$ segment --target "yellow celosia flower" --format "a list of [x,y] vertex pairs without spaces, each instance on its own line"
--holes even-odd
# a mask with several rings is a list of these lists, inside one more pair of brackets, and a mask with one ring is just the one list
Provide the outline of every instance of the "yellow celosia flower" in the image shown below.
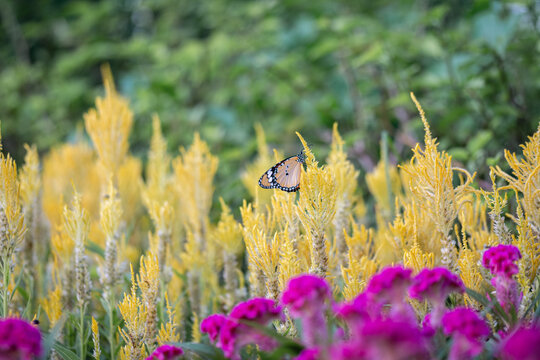
[[505,150],[505,157],[512,171],[512,175],[501,170],[498,166],[494,168],[495,174],[504,178],[514,190],[522,195],[523,209],[527,216],[537,227],[540,226],[540,155],[540,124],[538,129],[532,137],[529,137],[529,141],[520,146],[523,148],[522,156],[518,157],[515,153]]
[[414,269],[414,273],[418,273],[425,268],[434,268],[434,254],[430,252],[425,254],[420,248],[416,242],[409,251],[405,250],[403,258],[403,263],[406,267]]
[[[454,269],[456,257],[455,241],[450,236],[454,220],[458,214],[458,210],[470,190],[469,186],[472,181],[472,176],[465,170],[453,167],[451,163],[451,156],[444,152],[438,152],[436,139],[432,138],[430,130],[422,108],[411,92],[411,97],[417,107],[424,125],[425,135],[425,147],[423,151],[418,144],[413,150],[414,154],[409,167],[403,167],[404,170],[410,172],[410,189],[415,198],[417,204],[428,214],[435,224],[439,235],[439,240],[442,244],[441,264]],[[453,184],[454,171],[458,171],[466,177],[465,182],[455,188]]]
[[197,343],[199,343],[201,341],[202,335],[200,329],[200,323],[198,315],[195,313],[193,313],[193,317],[192,334],[192,342]]
[[11,258],[13,252],[23,239],[26,229],[23,215],[19,200],[19,183],[17,177],[17,168],[15,163],[8,153],[7,157],[0,153],[0,259],[4,266],[10,266],[6,264]]
[[91,325],[93,343],[94,347],[93,356],[95,360],[99,360],[100,358],[101,352],[99,338],[99,329],[98,324],[94,317],[92,315],[92,327]]
[[72,207],[64,206],[64,219],[63,228],[67,236],[71,238],[74,243],[74,263],[76,279],[77,300],[81,309],[89,302],[91,284],[87,261],[85,253],[85,244],[87,240],[90,227],[89,223],[90,221],[89,216],[86,211],[81,205],[80,197],[77,192],[74,192]]
[[[460,272],[460,276],[465,286],[478,292],[482,292],[482,285],[484,281],[482,274],[481,274],[479,265],[480,261],[480,253],[477,251],[473,251],[469,249],[463,248],[459,251],[458,268]],[[465,295],[464,298],[467,303],[472,304],[472,299],[467,295]]]
[[295,247],[295,242],[293,242],[293,238],[289,236],[287,228],[283,234],[283,240],[281,244],[279,262],[279,289],[281,293],[284,290],[289,280],[293,277],[303,272],[308,269],[302,269],[297,250]]
[[181,207],[180,211],[186,214],[187,220],[187,224],[195,237],[198,246],[203,249],[205,245],[205,238],[207,234],[208,226],[208,216],[212,201],[213,189],[213,178],[217,170],[218,163],[218,159],[210,153],[209,149],[206,143],[201,140],[198,132],[195,136],[192,146],[187,150],[181,149],[181,156],[172,161],[175,174],[175,182],[177,186],[177,190],[180,200]]
[[132,156],[127,156],[118,171],[118,190],[123,206],[123,220],[126,222],[133,222],[138,216],[141,209],[141,195],[142,181],[141,177],[142,171],[142,165],[141,160]]
[[377,262],[368,258],[365,256],[358,258],[354,257],[349,250],[348,257],[348,267],[341,267],[341,272],[344,283],[343,292],[343,297],[347,300],[351,300],[359,294],[365,287],[370,277],[376,273],[379,267]]
[[[396,167],[386,163],[384,161],[380,161],[372,172],[366,174],[366,183],[370,192],[374,196],[377,206],[377,210],[381,212],[381,217],[387,221],[391,220],[389,215],[393,212],[392,208],[394,205],[391,201],[393,197],[400,194],[401,190],[401,181]],[[391,180],[389,186],[387,179]]]
[[106,171],[105,176],[116,176],[119,167],[123,162],[129,148],[128,139],[132,124],[133,116],[127,101],[116,92],[110,66],[106,65],[101,68],[105,89],[105,97],[100,97],[96,98],[96,109],[89,110],[84,116],[86,129],[95,147],[98,154],[100,163]]
[[82,206],[86,209],[93,219],[97,219],[99,215],[101,186],[101,175],[97,168],[93,151],[87,144],[81,143],[74,144],[66,144],[54,149],[44,158],[43,165],[43,206],[45,214],[51,224],[53,229],[62,223],[63,209],[64,201],[69,202],[74,185],[81,193],[81,198]]
[[143,198],[147,207],[150,207],[150,201],[154,201],[158,203],[162,203],[170,199],[170,192],[171,180],[170,175],[171,159],[167,151],[167,143],[162,134],[160,121],[158,115],[153,115],[152,119],[153,133],[150,145],[150,150],[148,154],[148,161],[146,169],[146,185],[144,191]]
[[42,300],[42,306],[49,320],[50,328],[53,328],[61,317],[63,308],[62,299],[62,289],[60,285],[57,285],[54,290],[49,292],[47,298]]
[[170,305],[167,293],[165,293],[165,305],[167,312],[167,321],[161,324],[161,328],[160,329],[157,337],[157,341],[158,345],[162,345],[166,343],[173,342],[177,342],[180,340],[179,336],[176,332],[175,311],[171,305]]
[[145,353],[144,348],[145,331],[147,319],[147,309],[143,301],[138,298],[136,292],[136,284],[137,282],[131,265],[132,286],[130,294],[124,294],[124,299],[118,306],[123,319],[124,319],[124,329],[119,327],[119,331],[126,344],[121,351],[121,358],[125,356],[125,359],[142,359]]
[[237,255],[241,253],[244,248],[242,240],[242,230],[240,225],[236,221],[230,211],[230,208],[225,203],[222,198],[219,198],[222,210],[220,220],[213,232],[214,239],[226,252]]
[[355,169],[352,163],[347,160],[347,155],[343,149],[344,143],[338,131],[337,123],[334,123],[331,150],[327,160],[328,168],[334,175],[336,187],[336,210],[333,222],[336,247],[341,255],[343,261],[346,251],[346,246],[344,238],[344,231],[348,229],[349,225],[349,215],[351,210],[354,205],[354,196],[357,186],[357,178],[359,174]]
[[137,284],[141,291],[141,295],[147,312],[146,319],[146,328],[145,339],[148,344],[152,344],[156,341],[157,325],[157,300],[160,282],[159,277],[160,272],[157,257],[153,254],[148,254],[147,256],[141,257],[139,274],[137,277]]
[[313,154],[299,133],[297,134],[304,146],[307,169],[302,171],[300,186],[300,193],[297,210],[297,213],[303,225],[309,233],[309,240],[312,246],[312,267],[311,272],[320,276],[326,276],[328,265],[327,249],[325,235],[325,230],[328,225],[333,219],[336,209],[336,185],[334,176],[330,169],[318,167]]
[[31,205],[37,198],[41,187],[41,180],[39,166],[39,157],[35,145],[31,147],[25,144],[26,153],[23,166],[19,175],[20,189],[20,194],[24,204],[27,206]]

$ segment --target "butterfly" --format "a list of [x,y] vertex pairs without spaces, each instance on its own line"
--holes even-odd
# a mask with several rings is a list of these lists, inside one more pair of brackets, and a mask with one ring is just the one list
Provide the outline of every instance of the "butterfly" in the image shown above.
[[305,156],[303,151],[298,154],[287,158],[279,162],[264,173],[259,180],[259,184],[262,188],[269,189],[276,188],[288,192],[294,192],[298,190],[300,186],[301,165],[305,162]]

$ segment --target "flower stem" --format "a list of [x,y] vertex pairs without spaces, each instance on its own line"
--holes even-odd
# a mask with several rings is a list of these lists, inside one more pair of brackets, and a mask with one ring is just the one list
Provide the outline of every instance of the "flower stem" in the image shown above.
[[85,352],[86,348],[84,338],[85,338],[84,333],[84,318],[86,305],[82,305],[80,309],[80,356],[81,360],[82,360],[86,359],[86,355]]

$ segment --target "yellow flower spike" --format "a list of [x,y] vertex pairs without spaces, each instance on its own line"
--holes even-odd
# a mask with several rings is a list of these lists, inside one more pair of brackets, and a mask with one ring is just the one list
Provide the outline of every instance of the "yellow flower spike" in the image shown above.
[[175,310],[171,305],[168,298],[167,291],[165,294],[165,306],[167,314],[167,321],[161,324],[161,328],[160,329],[157,338],[157,342],[159,346],[171,342],[177,342],[180,340],[179,336],[176,332],[175,314]]
[[529,220],[533,222],[536,228],[540,228],[540,189],[540,161],[540,124],[537,130],[529,139],[525,144],[520,145],[522,149],[522,156],[518,156],[505,149],[504,155],[512,171],[512,175],[505,172],[498,166],[492,168],[495,174],[505,179],[508,183],[516,192],[521,194],[522,198],[523,209]]
[[[458,267],[460,274],[460,276],[465,286],[478,292],[482,293],[482,287],[485,281],[481,273],[479,264],[481,259],[480,256],[480,252],[471,250],[466,248],[462,248],[459,253],[458,263]],[[466,294],[464,297],[466,303],[473,304],[473,300]]]
[[349,236],[348,234],[344,232],[344,237],[348,250],[352,257],[358,259],[363,256],[368,256],[369,258],[373,258],[375,249],[374,250],[373,241],[374,233],[373,229],[368,229],[363,225],[357,226],[359,225],[353,222],[353,228],[352,235]]
[[63,307],[62,300],[62,289],[60,285],[57,285],[54,290],[49,292],[47,298],[43,299],[41,303],[44,310],[49,320],[51,330],[56,324],[60,318],[62,314]]
[[119,331],[126,344],[122,349],[123,356],[127,359],[142,359],[145,353],[144,348],[145,330],[147,319],[147,310],[145,304],[137,297],[136,290],[136,284],[137,282],[134,274],[132,265],[130,265],[132,282],[131,290],[129,294],[124,294],[124,299],[118,305],[121,315],[124,320],[124,328],[119,328]]
[[279,265],[279,291],[282,292],[286,287],[289,279],[303,272],[302,271],[300,261],[298,256],[298,252],[295,246],[295,240],[288,233],[288,228],[283,233],[283,240],[281,244],[280,250]]
[[527,213],[525,213],[520,203],[518,201],[518,206],[516,211],[517,215],[517,219],[515,219],[518,236],[514,241],[513,244],[519,247],[522,257],[519,263],[520,271],[518,278],[522,277],[521,282],[526,283],[524,278],[528,278],[528,282],[534,282],[538,275],[540,264],[540,246],[538,242],[538,231],[528,217]]
[[405,267],[412,268],[416,274],[425,268],[434,268],[434,254],[430,252],[425,254],[420,248],[416,242],[409,251],[405,250],[403,257],[403,263]]
[[338,131],[337,123],[334,123],[331,150],[327,160],[328,167],[335,177],[336,185],[336,213],[333,221],[335,241],[341,261],[346,260],[346,253],[347,249],[344,237],[344,230],[348,229],[349,225],[349,214],[354,204],[354,195],[356,191],[359,172],[355,170],[353,164],[347,160],[347,155],[343,148],[344,143]]
[[153,254],[149,254],[146,256],[141,257],[139,274],[137,277],[137,285],[141,291],[141,295],[147,311],[145,329],[146,327],[145,337],[145,341],[150,347],[156,342],[157,326],[157,299],[160,285],[159,276],[160,272],[157,257]]
[[105,236],[105,249],[104,260],[101,266],[101,282],[104,286],[105,296],[109,300],[113,299],[114,287],[118,279],[117,266],[118,259],[117,258],[119,242],[122,236],[120,228],[120,224],[122,215],[122,204],[117,190],[114,185],[112,177],[110,177],[106,194],[101,203],[100,220],[100,224]]
[[311,262],[312,262],[310,272],[319,276],[326,277],[328,268],[328,260],[325,230],[333,219],[336,209],[336,186],[335,179],[331,171],[327,168],[322,168],[318,167],[317,162],[302,136],[298,132],[297,134],[304,147],[307,169],[302,169],[299,200],[298,202],[297,213],[301,222],[309,234],[309,239],[312,245]]
[[245,237],[246,250],[247,250],[249,262],[253,264],[253,268],[260,270],[265,278],[264,283],[270,296],[278,296],[278,290],[279,284],[276,270],[279,262],[279,246],[280,240],[277,233],[269,240],[267,238],[265,233],[261,230],[255,227],[249,230],[251,236]]
[[146,169],[146,183],[143,195],[143,199],[147,207],[151,206],[150,201],[154,201],[158,203],[163,203],[169,199],[169,188],[171,184],[170,174],[171,162],[171,158],[167,151],[167,143],[162,134],[160,120],[157,114],[153,114],[152,121],[153,132],[150,145],[150,149],[148,155],[148,161]]
[[99,338],[99,329],[98,324],[94,317],[92,315],[92,327],[91,325],[93,343],[94,347],[93,356],[95,360],[99,360],[101,355],[101,352]]
[[149,235],[151,251],[158,256],[158,261],[162,272],[165,268],[167,259],[166,254],[170,249],[175,217],[174,219],[175,212],[173,206],[167,201],[160,203],[152,200],[148,200],[148,206],[147,204],[148,211],[154,225],[156,233],[155,236]]
[[365,287],[369,279],[376,273],[379,266],[377,262],[369,259],[365,256],[358,258],[354,257],[349,250],[348,257],[348,263],[347,267],[341,266],[341,273],[344,283],[343,291],[342,292],[345,299],[349,301],[356,297]]
[[225,203],[221,197],[219,199],[222,210],[221,216],[216,228],[213,232],[216,242],[227,252],[236,255],[240,255],[244,248],[242,240],[242,230],[240,224],[238,224],[231,213],[230,208]]
[[180,207],[179,211],[186,214],[187,220],[187,224],[195,237],[197,243],[200,248],[204,250],[209,223],[208,216],[211,205],[214,188],[212,183],[218,166],[218,159],[210,153],[208,146],[205,142],[201,140],[199,134],[196,132],[193,143],[188,150],[180,148],[181,156],[174,159],[173,164],[177,192],[180,200]]
[[133,114],[129,107],[127,100],[119,95],[116,91],[110,68],[107,64],[101,67],[105,90],[105,97],[96,97],[96,109],[90,109],[84,116],[86,129],[95,147],[98,154],[100,163],[104,170],[107,177],[112,175],[115,179],[119,167],[123,162],[129,148],[128,138],[131,130],[133,119]]
[[9,155],[5,156],[0,152],[0,258],[5,265],[9,262],[14,251],[20,244],[24,237],[26,230],[24,223],[24,218],[21,206],[19,200],[19,183],[17,177],[17,168],[14,160]]
[[[22,257],[25,270],[33,277],[33,283],[37,285],[39,278],[37,262],[38,262],[37,254],[42,252],[42,242],[38,242],[41,220],[41,209],[40,198],[41,180],[39,159],[36,147],[25,144],[26,153],[25,158],[25,162],[19,174],[20,193],[27,231],[22,248]],[[33,290],[37,290],[36,286]]]
[[[410,162],[410,166],[402,168],[410,173],[410,189],[418,205],[426,212],[436,225],[439,241],[442,245],[441,250],[441,264],[451,269],[455,269],[457,253],[455,240],[450,235],[453,223],[458,214],[459,209],[465,199],[467,194],[471,191],[470,184],[473,178],[466,170],[452,167],[451,156],[444,152],[438,152],[436,139],[432,138],[429,126],[422,108],[411,92],[411,97],[419,112],[424,125],[425,135],[425,150],[421,149],[418,143],[413,150],[414,154]],[[454,170],[466,176],[464,182],[457,187],[453,187]]]
[[490,174],[490,178],[492,182],[492,191],[488,192],[484,190],[480,190],[483,195],[490,210],[489,213],[492,225],[493,233],[498,237],[499,243],[506,244],[510,244],[512,241],[511,234],[504,222],[504,218],[502,215],[507,204],[507,196],[506,192],[503,199],[500,194],[501,189],[497,188],[495,171],[491,168]]
[[29,206],[37,199],[41,186],[41,180],[39,166],[39,158],[35,144],[31,147],[25,144],[26,154],[24,160],[24,164],[19,175],[20,189],[20,194],[23,201],[23,206]]
[[88,238],[90,226],[90,219],[88,214],[81,204],[81,199],[79,194],[75,191],[73,196],[73,200],[71,208],[65,206],[64,211],[64,220],[63,227],[67,236],[71,238],[74,243],[74,263],[76,278],[77,299],[79,307],[84,308],[90,299],[90,291],[91,287],[90,276],[88,265],[85,253],[85,244]]
[[142,172],[142,164],[140,159],[132,156],[127,156],[118,170],[118,190],[123,206],[123,220],[126,222],[133,222],[133,219],[136,219],[141,209],[141,198],[142,180],[141,176]]
[[194,343],[198,343],[201,341],[202,335],[200,329],[200,325],[199,316],[195,313],[193,313],[193,317],[192,334],[192,342]]
[[387,181],[387,171],[389,175],[390,187],[393,195],[399,195],[401,191],[401,182],[399,174],[396,167],[386,163],[381,160],[372,172],[365,175],[366,183],[370,192],[375,199],[377,205],[376,210],[380,212],[383,219],[387,220],[391,220],[389,217],[392,212],[392,207],[395,205],[390,202],[390,200]]
[[86,143],[77,143],[75,144],[65,144],[57,148],[52,149],[50,153],[44,157],[43,164],[43,209],[53,229],[62,223],[63,209],[64,201],[70,201],[72,193],[73,185],[81,192],[81,201],[83,206],[88,212],[92,219],[98,219],[100,207],[100,195],[102,188],[102,175],[96,164],[95,155],[91,148]]

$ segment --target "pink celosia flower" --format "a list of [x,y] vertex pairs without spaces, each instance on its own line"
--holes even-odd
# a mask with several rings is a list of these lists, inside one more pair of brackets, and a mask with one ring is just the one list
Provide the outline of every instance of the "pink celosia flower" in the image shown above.
[[503,360],[540,360],[540,352],[539,348],[540,340],[540,328],[528,328],[522,327],[517,329],[514,333],[510,335],[502,342],[502,346],[500,350]]
[[312,275],[302,275],[290,280],[286,289],[282,295],[281,301],[284,305],[288,306],[291,316],[300,319],[302,323],[302,338],[305,345],[312,347],[326,343],[328,339],[326,321],[324,316],[328,303],[331,299],[331,291],[327,282],[322,278]]
[[255,321],[259,323],[267,323],[268,320],[277,318],[281,313],[281,306],[276,306],[274,300],[262,298],[254,298],[244,302],[240,303],[233,308],[230,313],[231,318]]
[[404,268],[401,266],[395,266],[393,267],[387,267],[382,270],[371,278],[366,288],[365,293],[374,298],[385,303],[389,303],[402,302],[407,292],[408,287],[411,283],[411,278],[412,270]]
[[324,304],[332,297],[330,288],[326,281],[322,278],[313,275],[305,274],[291,279],[288,284],[286,290],[282,293],[281,302],[288,307],[292,316],[302,316],[316,312],[318,312],[325,306]]
[[365,323],[362,327],[360,335],[361,343],[368,359],[391,359],[395,360],[404,359],[429,359],[430,357],[426,342],[421,332],[415,324],[408,321],[389,319],[379,319]]
[[436,328],[440,325],[440,321],[445,310],[445,301],[449,294],[453,292],[464,292],[465,287],[461,279],[456,275],[452,273],[447,269],[442,267],[438,267],[431,269],[424,269],[413,279],[413,283],[409,290],[410,297],[420,300],[428,300],[431,304],[433,308],[431,319],[432,326]]
[[23,320],[14,318],[7,318],[5,319],[0,319],[0,359],[25,360],[32,359],[41,355],[41,335],[38,329],[27,322]]
[[405,320],[415,320],[416,316],[413,309],[405,300],[407,294],[407,290],[411,283],[411,278],[412,270],[399,266],[394,266],[385,268],[371,278],[366,288],[365,293],[368,298],[374,303],[378,303],[381,305],[391,305],[388,311],[388,316],[395,318],[400,316]]
[[471,309],[460,307],[446,313],[442,319],[443,330],[445,334],[452,335],[454,340],[449,356],[449,360],[470,359],[482,352],[483,341],[490,335],[490,329],[486,321],[481,318],[478,313]]
[[490,248],[484,252],[482,262],[483,266],[487,268],[494,276],[491,281],[492,285],[494,286],[497,300],[506,311],[515,310],[519,307],[522,297],[518,284],[511,276],[519,272],[518,266],[515,262],[521,258],[521,254],[517,246],[501,244]]
[[261,350],[271,350],[277,345],[276,341],[246,324],[242,323],[242,320],[257,322],[258,324],[265,325],[269,322],[280,317],[281,313],[280,307],[275,305],[273,300],[261,298],[256,298],[240,303],[233,308],[229,316],[217,314],[212,315],[204,319],[201,323],[201,331],[208,334],[211,341],[216,342],[216,346],[222,349],[226,356],[233,359],[240,359],[240,350],[246,345],[252,343],[256,343]]
[[202,333],[207,333],[211,341],[211,342],[215,342],[218,337],[222,327],[227,318],[225,315],[219,314],[214,314],[209,316],[202,321],[200,325],[200,329]]
[[510,278],[520,270],[515,262],[521,258],[521,254],[517,246],[501,244],[490,248],[484,252],[482,260],[483,266],[489,270],[494,276],[502,276]]
[[165,344],[158,347],[154,351],[150,356],[145,359],[147,360],[176,360],[183,355],[183,350],[179,347],[174,346]]
[[350,336],[353,336],[358,333],[358,329],[362,326],[363,323],[379,316],[380,309],[381,307],[379,303],[375,303],[369,299],[369,297],[364,293],[360,293],[353,301],[337,304],[333,307],[334,313],[337,318],[345,322],[349,330]]

